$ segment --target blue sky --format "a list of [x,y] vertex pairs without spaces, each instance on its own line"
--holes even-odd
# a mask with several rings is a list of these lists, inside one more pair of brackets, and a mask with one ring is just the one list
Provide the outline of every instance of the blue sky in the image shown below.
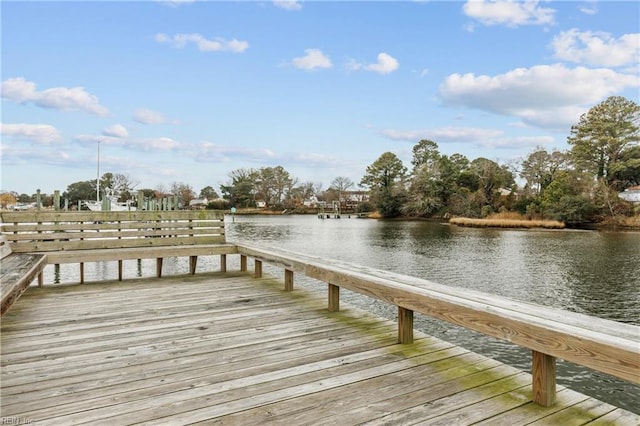
[[1,1],[1,82],[2,190],[24,193],[63,191],[73,182],[96,179],[98,142],[101,172],[126,173],[142,188],[167,188],[173,181],[191,185],[196,192],[209,185],[218,190],[232,170],[282,165],[298,181],[322,183],[325,190],[337,175],[359,182],[370,164],[385,152],[392,151],[410,168],[411,149],[421,138],[435,141],[443,154],[462,153],[471,160],[482,156],[502,163],[517,162],[537,147],[565,150],[570,129],[589,108],[615,94],[638,102],[640,83],[640,5],[634,1],[468,1],[345,2],[329,1],[145,1],[39,2]]

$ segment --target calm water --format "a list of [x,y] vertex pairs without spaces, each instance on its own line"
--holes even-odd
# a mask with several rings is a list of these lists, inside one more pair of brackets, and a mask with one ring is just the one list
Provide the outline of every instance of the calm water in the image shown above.
[[[320,220],[314,215],[304,216],[243,216],[227,217],[227,240],[232,241],[245,241],[369,266],[419,277],[443,284],[471,289],[640,326],[640,233],[623,232],[569,231],[533,231],[463,228],[427,221],[384,221],[349,218]],[[517,367],[526,371],[530,370],[530,351],[442,322],[417,314],[414,328]],[[558,362],[558,382],[573,389],[640,414],[640,387],[568,363]],[[396,318],[397,308],[344,290],[340,296],[345,302],[368,309],[391,320]],[[86,280],[115,278],[115,262],[90,264],[85,267]],[[155,261],[125,262],[125,278],[133,275],[154,276]],[[164,264],[175,272],[188,272],[187,259],[167,259]],[[296,284],[324,291],[326,287],[315,281],[296,277]],[[73,281],[78,265],[63,265],[60,276]],[[264,264],[265,272],[278,276],[282,274],[282,269]],[[229,269],[238,268],[236,256],[229,256]],[[216,263],[217,259],[201,260],[198,268],[207,268],[206,262]],[[51,282],[55,273],[51,268],[44,282]]]

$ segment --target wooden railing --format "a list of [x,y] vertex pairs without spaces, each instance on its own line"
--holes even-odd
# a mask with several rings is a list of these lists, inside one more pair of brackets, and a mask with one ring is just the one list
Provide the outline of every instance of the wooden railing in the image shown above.
[[509,299],[474,291],[441,285],[425,280],[391,272],[275,249],[267,249],[238,243],[238,252],[241,256],[241,270],[247,270],[247,257],[255,258],[254,272],[257,277],[262,276],[262,262],[268,262],[283,266],[285,270],[284,287],[288,292],[294,289],[293,273],[297,272],[328,284],[328,310],[339,311],[340,289],[344,288],[398,306],[398,342],[409,343],[413,341],[413,314],[417,312],[467,328],[532,350],[533,401],[545,406],[553,405],[556,395],[556,357],[635,383],[640,384],[640,327]]
[[0,212],[0,231],[7,240],[14,253],[44,253],[48,264],[78,263],[80,267],[80,282],[84,282],[84,262],[118,261],[118,279],[123,280],[123,261],[134,259],[156,259],[156,273],[159,278],[162,273],[163,259],[167,257],[189,256],[190,272],[195,273],[198,256],[221,255],[221,270],[226,269],[226,254],[235,254],[235,245],[226,243],[224,217],[224,212],[216,210],[192,211],[181,210],[177,211],[75,212]]

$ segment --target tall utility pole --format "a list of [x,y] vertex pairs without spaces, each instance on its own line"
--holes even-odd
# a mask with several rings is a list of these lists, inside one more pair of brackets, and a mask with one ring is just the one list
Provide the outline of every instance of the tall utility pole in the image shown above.
[[100,200],[99,194],[100,186],[99,179],[100,181],[100,141],[98,141],[97,144],[98,149],[97,152],[97,176],[96,197],[96,201],[99,202]]

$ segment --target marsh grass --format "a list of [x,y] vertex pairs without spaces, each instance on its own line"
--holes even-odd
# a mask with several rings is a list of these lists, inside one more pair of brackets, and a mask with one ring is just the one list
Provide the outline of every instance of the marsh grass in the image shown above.
[[634,215],[636,216],[622,217],[618,217],[614,219],[607,218],[603,221],[602,225],[606,227],[619,228],[635,230],[640,230],[640,215]]
[[449,219],[449,223],[460,226],[475,227],[487,227],[510,228],[523,228],[528,229],[532,228],[561,229],[566,228],[563,222],[552,220],[531,220],[520,214],[511,212],[492,214],[485,218],[474,218],[458,217]]
[[621,225],[627,227],[632,228],[636,228],[640,229],[640,214],[635,216],[622,218],[620,222],[621,222]]

